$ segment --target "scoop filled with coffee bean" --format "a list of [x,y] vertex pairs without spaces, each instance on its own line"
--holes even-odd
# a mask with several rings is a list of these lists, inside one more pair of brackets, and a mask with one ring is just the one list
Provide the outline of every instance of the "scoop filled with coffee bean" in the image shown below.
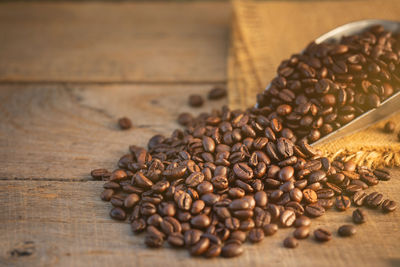
[[[170,136],[156,135],[149,140],[146,148],[131,145],[128,153],[118,160],[118,169],[111,172],[104,169],[92,170],[92,178],[107,180],[100,198],[114,205],[109,214],[115,220],[128,220],[134,233],[145,232],[144,244],[152,248],[163,247],[167,242],[170,246],[186,248],[192,256],[217,257],[234,257],[243,253],[243,242],[257,243],[283,228],[295,227],[293,234],[282,241],[282,245],[289,248],[297,248],[302,240],[312,236],[319,242],[325,242],[334,238],[328,226],[311,231],[312,218],[323,216],[331,207],[344,212],[352,206],[381,209],[384,213],[395,211],[397,204],[379,192],[365,193],[366,189],[391,178],[387,169],[371,169],[338,159],[332,161],[309,144],[349,122],[400,90],[400,37],[377,24],[358,34],[345,37],[338,43],[311,43],[303,53],[282,62],[278,70],[278,77],[273,80],[270,88],[258,97],[258,106],[247,110],[231,110],[226,107],[195,117],[186,114],[178,119],[186,128],[175,130]],[[367,221],[364,208],[359,208],[353,211],[353,220],[358,226]],[[348,238],[356,233],[355,226],[346,224],[337,229],[339,235]]]

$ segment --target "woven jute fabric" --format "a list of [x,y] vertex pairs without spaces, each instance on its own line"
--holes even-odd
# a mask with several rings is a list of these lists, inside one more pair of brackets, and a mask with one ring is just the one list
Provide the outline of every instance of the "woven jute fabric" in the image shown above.
[[[312,40],[338,26],[354,21],[365,19],[377,19],[400,20],[400,0],[394,0],[322,1],[255,1],[233,0],[233,11],[231,41],[228,60],[228,79],[229,103],[231,108],[245,108],[256,105],[256,94],[262,92],[268,83],[275,77],[277,68],[282,60],[289,58],[292,54],[299,53]],[[339,140],[319,146],[326,155],[332,158],[340,156],[372,167],[400,165],[400,145],[396,135],[383,133],[382,126],[386,122],[381,122],[366,129]],[[400,124],[400,112],[396,113],[390,119]],[[396,129],[395,134],[400,130],[400,125]]]

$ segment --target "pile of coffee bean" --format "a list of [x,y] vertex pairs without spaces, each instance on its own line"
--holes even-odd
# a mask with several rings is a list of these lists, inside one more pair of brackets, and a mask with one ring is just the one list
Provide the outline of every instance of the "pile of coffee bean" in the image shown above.
[[[93,179],[107,180],[100,198],[113,204],[110,215],[115,220],[129,220],[133,233],[146,232],[144,243],[150,247],[161,247],[165,242],[174,247],[186,247],[192,256],[217,257],[234,257],[243,253],[242,244],[247,241],[257,243],[274,234],[281,228],[296,227],[294,234],[283,241],[284,247],[293,248],[299,246],[299,240],[307,238],[310,234],[311,218],[322,216],[331,207],[343,212],[352,205],[374,208],[381,207],[384,212],[394,211],[398,205],[392,200],[383,200],[383,194],[375,192],[367,194],[364,190],[390,178],[389,172],[384,169],[374,170],[338,159],[332,162],[309,144],[328,132],[329,126],[333,130],[366,110],[364,104],[359,109],[353,105],[359,97],[370,102],[389,96],[396,90],[390,82],[397,79],[399,50],[392,36],[378,27],[374,27],[362,36],[345,37],[340,44],[310,45],[304,54],[294,56],[279,68],[279,77],[274,80],[270,89],[259,98],[258,107],[245,110],[231,110],[227,107],[194,117],[188,113],[181,114],[178,120],[186,129],[177,129],[169,136],[155,135],[149,141],[146,149],[133,145],[129,147],[130,152],[119,159],[117,169],[111,172],[104,169],[92,170]],[[314,231],[315,240],[322,242],[329,241],[332,237],[331,232],[323,227]],[[362,78],[370,83],[364,93],[356,92],[354,83]],[[353,221],[358,224],[365,222],[365,211],[358,209],[353,212]],[[338,230],[339,235],[349,236],[355,233],[354,227],[344,226]],[[374,62],[380,69],[372,76],[365,74],[364,68],[370,69]],[[379,79],[384,82],[385,92],[374,91]],[[209,98],[219,98],[225,96],[222,92],[210,93]],[[338,68],[345,68],[344,73],[337,73]],[[369,54],[378,54],[378,58],[370,58]],[[362,51],[356,43],[365,44]],[[340,59],[346,59],[344,64],[338,63]],[[383,48],[376,52],[378,44]],[[375,60],[385,62],[385,66]]]
[[268,108],[274,115],[279,117],[285,127],[293,131],[298,139],[306,138],[311,143],[339,128],[370,109],[378,107],[383,100],[400,90],[400,34],[393,34],[387,31],[382,26],[377,25],[360,34],[343,37],[340,43],[311,43],[302,54],[296,54],[281,63],[277,71],[277,77],[272,80],[270,87],[257,96],[258,108]]
[[[243,252],[242,243],[248,240],[255,243],[276,232],[279,227],[297,227],[293,238],[285,239],[284,246],[293,248],[298,246],[298,240],[308,237],[309,233],[310,218],[318,217],[324,215],[326,210],[334,206],[339,210],[347,210],[350,206],[352,197],[357,206],[365,203],[370,207],[377,207],[383,203],[383,195],[361,195],[367,187],[378,184],[380,180],[387,180],[391,177],[386,170],[373,170],[357,166],[352,162],[331,161],[324,157],[304,140],[294,143],[294,136],[288,128],[284,128],[279,119],[269,118],[264,109],[250,109],[246,111],[231,111],[226,107],[219,111],[214,111],[210,114],[203,114],[193,120],[185,130],[175,130],[169,138],[158,134],[149,140],[147,149],[130,145],[130,153],[122,156],[118,163],[119,168],[110,173],[103,169],[93,171],[92,175],[97,179],[109,179],[101,196],[103,200],[110,201],[113,206],[109,216],[118,220],[129,219],[133,233],[146,232],[145,243],[150,247],[161,247],[165,241],[176,247],[186,247],[194,255],[234,257]],[[318,240],[327,239],[326,230],[314,233]],[[386,206],[391,207],[397,204],[389,201]]]

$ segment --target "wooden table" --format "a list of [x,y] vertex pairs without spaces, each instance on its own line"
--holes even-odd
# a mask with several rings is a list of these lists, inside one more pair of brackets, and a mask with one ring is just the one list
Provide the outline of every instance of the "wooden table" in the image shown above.
[[[197,266],[295,266],[400,266],[400,211],[386,215],[368,209],[369,223],[357,227],[358,235],[345,240],[336,236],[331,242],[319,246],[312,238],[302,241],[299,248],[292,250],[282,248],[282,239],[293,231],[287,229],[257,245],[247,245],[243,256],[233,259],[214,259],[190,258],[185,250],[159,249],[153,250],[145,248],[142,236],[133,236],[128,224],[115,222],[107,216],[111,205],[98,199],[104,182],[91,181],[89,173],[92,169],[102,167],[113,169],[119,156],[126,152],[129,144],[145,145],[148,138],[157,133],[168,134],[178,126],[175,121],[178,113],[191,110],[186,104],[188,94],[196,92],[205,95],[214,84],[225,84],[230,11],[228,3],[221,2],[157,3],[105,3],[85,2],[81,3],[0,3],[0,242],[0,265],[31,266]],[[323,225],[334,231],[342,224],[350,222],[351,211],[341,213],[333,211],[314,221],[313,228]],[[396,168],[392,180],[375,188],[400,203],[400,171]],[[120,131],[115,122],[122,116],[129,116],[136,126],[130,131]],[[224,100],[208,104],[193,112],[198,113],[225,104]]]

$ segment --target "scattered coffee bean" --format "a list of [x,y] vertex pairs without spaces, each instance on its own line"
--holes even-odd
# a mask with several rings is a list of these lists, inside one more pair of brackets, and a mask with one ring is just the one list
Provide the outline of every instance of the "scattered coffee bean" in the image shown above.
[[383,201],[382,206],[382,210],[385,212],[393,212],[397,207],[397,203],[394,201],[387,199]]
[[[394,211],[396,203],[389,200],[383,201],[383,195],[378,193],[366,194],[363,190],[390,179],[390,173],[384,169],[371,170],[352,161],[345,162],[341,156],[332,162],[310,144],[325,135],[339,128],[370,109],[377,106],[389,96],[398,90],[394,83],[400,79],[395,70],[399,62],[393,59],[394,48],[399,45],[382,30],[369,31],[356,37],[346,37],[338,44],[312,44],[301,54],[293,56],[278,68],[278,77],[273,80],[269,89],[258,97],[258,108],[250,108],[244,111],[224,108],[195,116],[183,112],[177,120],[185,129],[176,129],[170,136],[156,135],[149,140],[146,149],[133,145],[129,147],[129,153],[122,156],[117,163],[118,168],[112,172],[102,169],[92,171],[92,177],[97,180],[108,180],[100,197],[113,205],[109,215],[114,219],[123,220],[128,217],[133,233],[146,232],[145,243],[150,247],[161,247],[166,240],[172,247],[186,247],[192,255],[208,257],[233,257],[243,253],[242,243],[247,239],[251,242],[259,242],[266,236],[273,235],[278,229],[278,224],[285,227],[296,226],[293,237],[304,238],[309,234],[310,217],[324,216],[325,211],[334,205],[341,211],[350,207],[350,196],[355,206],[365,205],[375,208],[381,206],[383,211]],[[329,241],[332,237],[330,232],[320,228],[313,233],[317,241]],[[204,100],[200,95],[193,95],[189,101],[192,106],[201,106]],[[219,89],[209,93],[209,99],[217,99],[227,94]],[[353,212],[353,221],[362,222],[364,213],[357,210]],[[298,241],[292,237],[284,241],[285,246],[296,247]],[[383,53],[379,52],[382,43],[390,43]],[[360,47],[360,43],[370,49],[366,52]]]
[[310,232],[310,230],[308,226],[303,226],[299,227],[294,231],[293,236],[297,239],[304,239],[308,237]]
[[359,224],[365,223],[366,219],[366,215],[365,211],[359,208],[358,208],[354,210],[352,214],[352,218],[354,223]]
[[343,237],[348,237],[354,235],[356,232],[356,228],[352,225],[342,225],[344,226],[340,226],[338,230],[338,234]]
[[336,197],[335,205],[336,209],[340,211],[344,211],[348,209],[350,207],[351,203],[350,199],[346,196],[341,195],[341,196]]
[[332,239],[332,235],[331,232],[326,229],[322,228],[318,228],[318,229],[314,231],[314,236],[316,240],[320,242],[324,242],[328,241]]
[[118,124],[121,129],[124,130],[130,129],[132,127],[132,123],[130,119],[126,117],[121,117],[123,118],[118,119]]
[[297,239],[296,239],[292,237],[288,237],[284,239],[283,243],[284,247],[289,248],[294,248],[298,247],[299,244]]
[[278,230],[278,225],[276,224],[267,224],[265,225],[264,225],[263,229],[266,236],[270,236],[275,234]]
[[227,93],[227,90],[224,88],[220,87],[216,87],[212,89],[211,89],[208,94],[208,99],[213,100],[221,99],[222,98],[226,97]]
[[384,131],[388,133],[393,133],[395,129],[395,125],[394,122],[390,121],[388,121],[385,125],[384,127]]
[[203,105],[204,101],[203,97],[199,95],[195,94],[189,96],[189,101],[188,99],[189,106],[194,107],[201,107]]

